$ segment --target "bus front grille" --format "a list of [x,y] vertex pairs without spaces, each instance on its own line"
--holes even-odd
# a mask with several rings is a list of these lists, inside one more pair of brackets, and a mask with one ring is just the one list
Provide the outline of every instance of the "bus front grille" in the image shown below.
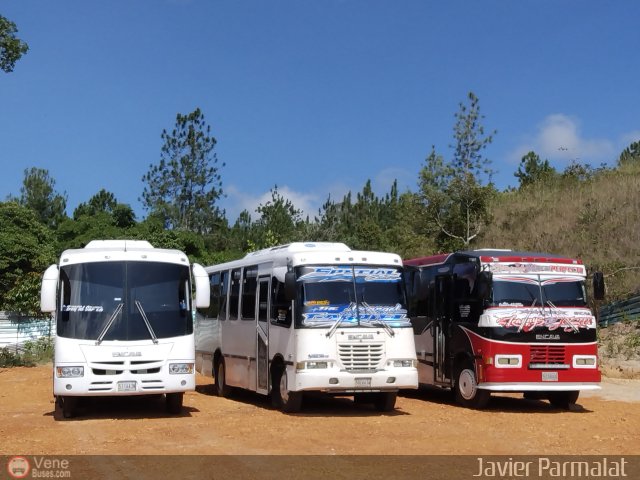
[[378,368],[383,358],[383,344],[379,343],[360,343],[356,344],[339,344],[338,347],[339,358],[343,366],[347,371],[358,372],[374,371]]
[[545,368],[569,368],[565,361],[565,346],[543,345],[537,345],[535,346],[531,346],[530,353],[530,362],[529,367],[534,369]]

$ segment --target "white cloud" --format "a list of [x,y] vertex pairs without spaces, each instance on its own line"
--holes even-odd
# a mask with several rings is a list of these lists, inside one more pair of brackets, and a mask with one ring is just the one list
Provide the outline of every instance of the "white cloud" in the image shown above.
[[[349,185],[342,181],[337,181],[322,188],[316,188],[312,191],[297,190],[286,185],[278,187],[278,193],[293,203],[294,207],[302,211],[304,217],[308,216],[312,220],[317,215],[321,206],[329,199],[334,202],[340,202],[348,192],[352,191],[352,200],[355,200],[357,193],[361,191],[365,184],[366,179],[359,185]],[[221,206],[225,209],[227,218],[231,224],[235,222],[239,214],[246,209],[254,221],[258,218],[257,207],[271,200],[271,193],[270,189],[259,194],[244,192],[236,184],[225,187],[226,198],[221,202]],[[413,188],[412,184],[416,182],[415,175],[406,170],[394,167],[382,170],[372,178],[372,187],[375,194],[382,197],[389,192],[393,181],[398,179],[398,188],[400,193]]]
[[[234,185],[225,188],[227,197],[223,203],[223,208],[225,208],[227,218],[232,225],[238,216],[243,210],[247,210],[251,214],[253,221],[258,218],[257,208],[271,200],[271,191],[268,190],[259,195],[244,192]],[[296,191],[285,185],[286,186],[278,186],[278,193],[283,197],[289,200],[293,203],[294,207],[302,211],[304,216],[309,215],[312,219],[317,210],[320,201],[317,195],[313,193]]]
[[612,142],[606,139],[591,139],[583,137],[581,133],[579,119],[558,113],[547,116],[538,126],[537,132],[530,138],[526,139],[510,153],[509,159],[519,162],[523,155],[532,150],[545,159],[568,162],[575,160],[585,163],[598,163],[610,161],[615,155],[616,150]]

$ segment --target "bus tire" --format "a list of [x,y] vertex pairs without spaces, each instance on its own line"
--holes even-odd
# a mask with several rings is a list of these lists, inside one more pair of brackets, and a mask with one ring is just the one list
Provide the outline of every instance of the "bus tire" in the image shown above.
[[485,407],[489,401],[490,395],[489,391],[477,388],[477,379],[473,365],[470,361],[464,361],[456,370],[454,386],[454,394],[456,402],[460,405],[468,408],[481,409]]
[[216,392],[219,397],[228,398],[231,394],[231,387],[227,385],[226,380],[226,368],[224,358],[220,358],[220,359],[216,366],[215,378],[215,382]]
[[302,404],[302,392],[296,392],[288,390],[288,379],[286,369],[283,367],[275,370],[272,386],[272,398],[274,406],[283,412],[288,413],[295,413],[300,411]]
[[171,414],[177,414],[181,413],[183,404],[183,392],[178,392],[174,393],[166,393],[166,405],[167,411]]
[[355,393],[354,395],[353,402],[357,405],[370,404],[374,403],[374,393],[364,392],[362,393]]
[[78,397],[66,396],[59,397],[61,402],[63,417],[66,418],[71,418],[75,417],[78,400]]
[[572,405],[575,405],[579,396],[579,391],[565,391],[563,392],[551,392],[548,397],[551,404],[555,407],[567,410],[571,408]]
[[394,410],[397,397],[397,392],[380,392],[375,394],[374,405],[377,411],[384,412],[389,412]]

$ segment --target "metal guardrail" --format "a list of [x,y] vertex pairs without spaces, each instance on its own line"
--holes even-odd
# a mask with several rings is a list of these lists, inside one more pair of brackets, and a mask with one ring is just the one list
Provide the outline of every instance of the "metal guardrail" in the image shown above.
[[625,300],[611,303],[600,308],[599,311],[599,325],[604,327],[623,321],[640,321],[640,295],[636,295]]
[[8,312],[0,312],[0,348],[5,348],[14,349],[16,353],[21,352],[25,342],[31,341],[35,341],[42,337],[50,337],[55,336],[55,326],[52,319],[35,319]]

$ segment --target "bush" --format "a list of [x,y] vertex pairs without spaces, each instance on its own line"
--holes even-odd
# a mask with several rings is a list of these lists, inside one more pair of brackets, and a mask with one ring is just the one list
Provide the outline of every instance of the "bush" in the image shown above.
[[53,357],[53,339],[48,337],[42,337],[34,341],[28,341],[16,349],[13,347],[7,347],[0,349],[0,367],[33,366],[52,361]]

